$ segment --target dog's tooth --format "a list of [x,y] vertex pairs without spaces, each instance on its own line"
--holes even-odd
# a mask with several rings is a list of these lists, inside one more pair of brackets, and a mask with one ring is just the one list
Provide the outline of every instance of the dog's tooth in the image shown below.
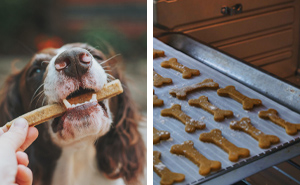
[[65,99],[63,99],[63,102],[65,106],[67,109],[71,107],[71,104]]
[[92,99],[90,100],[97,101],[97,94],[93,94],[92,97]]

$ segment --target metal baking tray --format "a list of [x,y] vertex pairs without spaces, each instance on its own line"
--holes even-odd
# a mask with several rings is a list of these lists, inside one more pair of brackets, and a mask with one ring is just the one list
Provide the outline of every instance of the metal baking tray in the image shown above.
[[[252,174],[300,154],[300,134],[292,136],[286,134],[284,129],[267,120],[259,119],[258,112],[269,108],[273,108],[277,110],[282,118],[292,123],[300,123],[299,107],[295,104],[289,102],[281,103],[280,98],[271,99],[265,95],[273,94],[267,87],[263,90],[256,85],[262,80],[265,81],[265,86],[273,86],[267,80],[268,78],[278,85],[273,91],[283,91],[286,93],[278,92],[279,94],[291,97],[294,102],[299,101],[300,96],[295,96],[300,90],[253,68],[244,64],[214,49],[197,42],[183,35],[173,35],[171,41],[171,47],[154,38],[153,48],[165,51],[167,57],[158,58],[153,61],[153,66],[154,70],[163,76],[173,79],[173,84],[164,86],[158,88],[154,87],[155,93],[159,98],[164,100],[164,107],[155,107],[153,111],[153,120],[154,126],[159,130],[165,130],[171,132],[171,138],[167,141],[163,141],[153,146],[153,150],[159,150],[162,154],[161,159],[164,164],[175,172],[182,173],[186,175],[185,181],[177,184],[196,184],[200,183],[207,184],[231,184]],[[172,88],[177,88],[203,81],[205,78],[213,78],[222,88],[228,85],[233,85],[242,93],[252,98],[257,98],[262,100],[264,106],[256,107],[250,111],[243,110],[241,104],[229,98],[217,96],[216,90],[207,90],[197,91],[188,95],[186,100],[179,100],[171,96],[168,91]],[[196,149],[208,158],[212,160],[219,160],[222,164],[222,169],[207,176],[202,176],[198,173],[199,168],[185,157],[172,154],[169,151],[172,145],[182,143],[187,140],[192,140]],[[223,136],[233,143],[240,147],[248,148],[250,151],[250,157],[242,159],[235,163],[228,160],[228,154],[213,144],[204,143],[199,140],[199,135],[204,132],[208,132],[214,128],[219,128],[222,132]],[[231,130],[229,126],[230,121],[235,120],[239,120],[244,117],[249,117],[254,126],[267,134],[277,135],[281,141],[279,144],[273,145],[268,149],[260,149],[257,141],[250,136],[243,132]],[[198,130],[194,133],[188,133],[184,131],[184,125],[180,122],[172,118],[160,116],[160,110],[171,107],[174,103],[181,104],[183,111],[195,120],[201,120],[205,122],[207,128],[204,130]],[[234,112],[234,117],[221,122],[215,122],[212,115],[200,108],[192,107],[188,105],[187,100],[197,98],[201,95],[208,96],[210,102],[222,109],[231,110]],[[201,75],[188,79],[183,79],[180,73],[174,70],[160,67],[161,62],[173,57],[177,58],[179,62],[188,67],[200,70]],[[257,78],[243,81],[243,76],[251,73],[265,75],[264,79]],[[160,178],[154,173],[154,184],[159,184]],[[236,78],[237,73],[242,76]],[[188,56],[190,51],[193,57]],[[242,67],[238,66],[239,64],[246,65]],[[286,87],[291,88],[285,92]],[[250,84],[255,84],[252,88]],[[180,51],[184,51],[187,55]],[[267,89],[267,93],[263,93]]]

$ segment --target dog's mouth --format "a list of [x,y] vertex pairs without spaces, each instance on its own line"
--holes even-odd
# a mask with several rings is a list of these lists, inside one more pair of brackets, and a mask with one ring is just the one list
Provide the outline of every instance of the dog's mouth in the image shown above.
[[[99,102],[97,100],[97,96],[94,89],[89,89],[80,87],[79,89],[69,94],[66,98],[61,101],[67,109],[67,110],[62,116],[55,118],[52,124],[52,128],[53,132],[58,134],[62,139],[66,139],[70,137],[75,138],[79,138],[84,135],[89,135],[98,134],[97,129],[100,133],[102,128],[102,130],[107,128],[107,120],[109,119],[107,105],[107,99]],[[93,94],[90,100],[83,102],[74,102],[70,103],[68,100],[87,93],[93,93]]]

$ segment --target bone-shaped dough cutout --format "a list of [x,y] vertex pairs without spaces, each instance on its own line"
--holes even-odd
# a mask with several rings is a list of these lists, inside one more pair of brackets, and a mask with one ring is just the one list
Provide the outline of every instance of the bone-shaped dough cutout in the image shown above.
[[180,121],[184,124],[185,124],[185,131],[190,133],[195,132],[196,129],[201,129],[199,130],[205,129],[206,126],[205,123],[198,121],[197,121],[193,119],[187,115],[181,110],[181,106],[178,104],[174,104],[171,108],[167,109],[163,109],[161,112],[162,117],[163,116],[167,116],[172,117],[179,120]]
[[160,142],[160,140],[166,140],[170,138],[170,133],[168,131],[158,130],[154,127],[153,128],[153,144],[156,144]]
[[214,120],[217,121],[222,121],[226,118],[224,117],[231,117],[233,116],[233,112],[229,110],[224,110],[220,109],[217,107],[213,105],[208,101],[208,97],[204,96],[201,96],[197,99],[191,99],[188,101],[189,105],[199,107],[214,115]]
[[182,144],[177,144],[172,146],[170,152],[174,154],[181,155],[185,156],[187,158],[197,165],[199,166],[199,174],[204,176],[209,174],[211,171],[215,171],[220,169],[221,167],[221,162],[217,161],[210,160],[208,159],[198,151],[194,148],[194,143],[191,141],[186,141]]
[[161,155],[161,152],[157,151],[153,151],[153,169],[157,175],[161,177],[160,185],[170,185],[174,183],[175,182],[181,182],[185,179],[185,175],[180,173],[175,173],[173,172],[164,165],[160,159]]
[[249,156],[250,155],[250,151],[247,149],[238,147],[229,141],[224,137],[223,138],[221,130],[217,129],[213,129],[208,133],[202,133],[199,138],[201,141],[206,142],[212,143],[218,146],[229,154],[229,158],[228,159],[233,162],[237,162],[240,157],[245,158]]
[[252,99],[244,95],[238,91],[236,89],[234,86],[227,86],[227,87],[220,89],[217,90],[218,95],[221,96],[228,96],[237,101],[243,105],[243,109],[247,110],[251,110],[252,109],[254,105],[258,105],[257,106],[262,104],[261,100],[257,99]]
[[230,124],[230,128],[235,130],[239,130],[244,132],[248,134],[258,141],[259,143],[259,147],[262,148],[268,148],[272,145],[270,144],[275,144],[280,142],[280,140],[277,136],[273,135],[267,135],[265,134],[261,131],[254,127],[251,123],[251,122],[250,118],[243,118],[239,121],[232,121]]
[[187,93],[189,93],[197,90],[204,89],[217,89],[219,88],[219,84],[213,81],[213,79],[206,79],[201,82],[196,84],[195,84],[187,86],[177,89],[172,89],[168,92],[173,96],[175,96],[179,99],[186,99]]
[[153,59],[161,57],[164,57],[165,55],[164,51],[160,50],[153,49]]
[[193,69],[191,69],[179,63],[176,58],[172,58],[167,61],[164,61],[161,63],[161,67],[167,68],[171,68],[182,73],[182,77],[186,79],[189,78],[191,78],[193,76],[199,76],[200,74],[199,70]]
[[285,128],[287,134],[292,135],[298,134],[297,133],[299,129],[300,131],[300,124],[295,124],[288,122],[284,120],[278,116],[278,112],[274,109],[269,109],[266,111],[260,111],[259,113],[259,117],[264,119],[268,119],[272,121],[274,123],[284,128]]
[[165,78],[163,77],[153,70],[153,85],[156,87],[160,87],[164,84],[170,84],[172,83],[172,79],[170,78]]

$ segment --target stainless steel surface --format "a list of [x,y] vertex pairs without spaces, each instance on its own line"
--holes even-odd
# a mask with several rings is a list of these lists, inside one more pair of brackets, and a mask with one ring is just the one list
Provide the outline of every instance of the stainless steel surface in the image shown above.
[[[195,184],[199,183],[216,184],[231,184],[245,177],[295,156],[300,154],[299,148],[294,146],[299,144],[299,133],[293,136],[287,135],[284,129],[267,120],[260,119],[257,115],[260,110],[265,110],[269,108],[273,108],[277,109],[281,117],[293,123],[299,122],[300,115],[296,112],[292,111],[276,102],[212,68],[203,63],[190,57],[159,41],[154,38],[154,48],[166,51],[166,57],[155,59],[153,63],[153,69],[164,77],[168,77],[173,79],[173,84],[164,86],[159,88],[154,87],[155,93],[159,98],[164,100],[164,107],[155,107],[153,111],[154,126],[159,130],[165,130],[171,132],[171,139],[154,145],[154,150],[161,151],[162,155],[161,159],[163,163],[174,171],[185,174],[187,179],[184,182],[175,184]],[[192,93],[187,95],[187,100],[180,100],[171,96],[168,92],[172,88],[178,88],[203,81],[205,78],[213,78],[222,88],[228,85],[233,85],[242,93],[252,98],[257,98],[262,100],[263,106],[254,108],[252,111],[244,111],[241,104],[229,98],[218,96],[215,90],[205,90]],[[192,140],[196,149],[209,159],[214,160],[219,160],[222,164],[222,170],[215,172],[205,177],[198,173],[199,169],[197,166],[184,157],[171,154],[169,151],[172,145],[182,143],[187,140]],[[241,159],[236,163],[229,161],[227,153],[222,150],[215,145],[199,141],[199,135],[204,132],[208,132],[215,128],[222,130],[223,136],[238,146],[250,149],[251,156],[245,159]],[[228,127],[231,120],[239,120],[244,117],[249,117],[253,125],[265,133],[276,135],[282,140],[279,144],[273,145],[268,149],[262,149],[258,147],[258,142],[245,133],[232,130]],[[169,108],[174,103],[181,104],[183,111],[194,119],[205,121],[207,129],[203,130],[199,130],[191,134],[185,132],[183,124],[172,118],[160,116],[160,111],[164,108]],[[201,95],[208,96],[210,102],[220,108],[234,111],[234,117],[220,122],[215,122],[212,115],[202,109],[189,106],[187,102],[190,99],[198,98]],[[160,67],[161,62],[173,57],[177,58],[179,62],[191,68],[200,70],[201,75],[190,79],[183,79],[180,72]],[[227,61],[231,58],[210,48],[203,46],[203,50],[198,48],[199,57],[206,60],[220,60],[215,57],[227,57]],[[160,178],[154,173],[154,184],[159,184]],[[230,71],[229,69],[224,66],[224,71]],[[201,57],[202,53],[205,57]]]
[[169,34],[163,39],[169,41],[165,43],[176,49],[179,50],[196,59],[232,78],[249,87],[257,91],[287,107],[299,113],[300,113],[300,89],[293,86],[265,73],[238,60],[224,54],[216,50],[198,42],[184,35],[180,34]]

